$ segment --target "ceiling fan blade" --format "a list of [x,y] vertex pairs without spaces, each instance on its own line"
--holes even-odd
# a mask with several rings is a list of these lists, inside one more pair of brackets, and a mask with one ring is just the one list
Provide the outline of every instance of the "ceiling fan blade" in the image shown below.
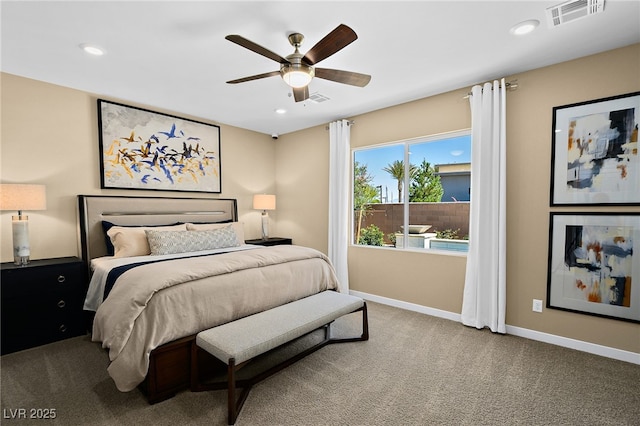
[[226,39],[259,54],[282,64],[290,63],[289,61],[281,56],[251,41],[239,35],[228,35],[224,38]]
[[293,88],[293,93],[295,101],[296,102],[300,102],[305,100],[309,98],[309,93],[308,86],[304,86],[304,87],[297,88]]
[[364,87],[369,83],[371,76],[369,75],[358,73],[333,69],[315,68],[315,77],[333,81],[344,84],[352,85],[360,87]]
[[273,71],[271,72],[265,73],[246,77],[234,80],[228,81],[226,82],[229,84],[234,84],[255,80],[280,75],[280,71]]
[[357,39],[356,33],[349,27],[343,24],[341,24],[327,35],[309,50],[303,58],[303,61],[310,65],[313,65],[330,56],[342,49]]

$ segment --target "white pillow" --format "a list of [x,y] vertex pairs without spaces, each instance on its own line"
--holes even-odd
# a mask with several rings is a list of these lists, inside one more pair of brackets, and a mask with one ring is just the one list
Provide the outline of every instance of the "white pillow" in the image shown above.
[[160,232],[175,231],[187,231],[186,224],[177,225],[162,227],[130,227],[114,226],[109,229],[107,233],[114,247],[114,257],[128,257],[148,255],[151,253],[145,230],[152,229]]
[[238,242],[243,245],[245,240],[244,235],[243,223],[239,222],[232,222],[230,223],[204,223],[200,224],[190,223],[186,223],[187,230],[191,231],[210,230],[214,230],[223,228],[230,225],[232,226],[237,236]]
[[145,230],[152,256],[156,255],[193,252],[229,247],[235,247],[241,244],[238,240],[236,234],[231,225],[219,229],[211,230],[181,232],[179,231],[159,231],[152,229]]

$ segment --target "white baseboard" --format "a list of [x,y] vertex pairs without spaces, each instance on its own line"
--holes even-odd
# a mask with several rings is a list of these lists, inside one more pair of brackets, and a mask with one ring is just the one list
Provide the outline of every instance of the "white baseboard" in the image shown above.
[[350,294],[354,295],[363,299],[403,309],[417,312],[458,322],[461,322],[461,315],[451,312],[427,307],[420,305],[384,297],[362,292],[350,290]]
[[[631,352],[573,339],[537,331],[524,328],[506,325],[506,330],[507,334],[556,345],[605,357],[640,365],[640,353]],[[454,321],[461,322],[461,315],[456,313],[432,308],[398,300],[366,293],[352,290],[349,293],[370,301],[438,317]]]
[[511,334],[517,336],[560,346],[601,356],[631,363],[640,365],[640,353],[631,352],[592,343],[569,338],[550,334],[533,330],[507,325],[506,328],[507,334]]

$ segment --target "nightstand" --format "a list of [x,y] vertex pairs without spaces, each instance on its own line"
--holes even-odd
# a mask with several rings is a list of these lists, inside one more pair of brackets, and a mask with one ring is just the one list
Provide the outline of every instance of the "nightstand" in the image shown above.
[[0,263],[1,274],[0,281],[1,305],[1,354],[5,354],[80,335],[85,333],[83,306],[86,289],[86,272],[84,263],[77,257],[58,258],[35,260],[24,266],[17,266],[12,263]]
[[292,244],[292,238],[274,237],[270,237],[266,240],[262,239],[257,239],[245,240],[245,244],[252,244],[265,246],[288,245]]

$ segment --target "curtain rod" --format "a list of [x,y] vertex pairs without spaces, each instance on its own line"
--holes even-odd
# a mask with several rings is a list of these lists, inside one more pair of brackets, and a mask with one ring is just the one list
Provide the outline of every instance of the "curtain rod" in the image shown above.
[[[355,124],[355,120],[348,120],[347,123],[348,126],[353,126]],[[326,125],[325,128],[325,130],[329,130],[329,125]]]
[[[518,86],[517,80],[513,80],[509,82],[504,83],[507,90],[512,91],[517,90]],[[472,92],[468,92],[463,98],[464,99],[468,99],[472,94]]]

